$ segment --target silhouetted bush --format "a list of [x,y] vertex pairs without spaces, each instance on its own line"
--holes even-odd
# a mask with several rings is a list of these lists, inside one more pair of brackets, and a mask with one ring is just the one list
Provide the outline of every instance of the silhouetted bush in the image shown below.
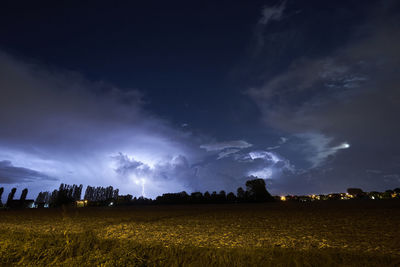
[[266,185],[264,180],[262,179],[254,179],[246,181],[246,186],[248,194],[248,200],[251,201],[259,202],[268,201],[273,201],[274,199],[266,189]]
[[[124,205],[130,205],[134,204],[133,197],[132,195],[129,194],[125,195],[117,196],[117,198],[115,200],[111,201],[113,204],[121,206]],[[137,199],[135,198],[134,200],[136,201]]]
[[156,203],[165,204],[183,204],[188,203],[190,202],[190,198],[188,194],[184,191],[183,191],[179,193],[167,193],[157,197],[156,199]]
[[223,190],[221,190],[218,195],[217,197],[217,201],[221,203],[227,202],[226,201],[226,192]]
[[237,197],[238,201],[245,201],[246,197],[246,193],[242,187],[239,187],[237,190]]
[[204,198],[203,194],[200,192],[194,192],[192,193],[191,193],[190,197],[191,203],[203,203],[205,201]]
[[390,199],[392,198],[392,194],[395,192],[392,190],[387,190],[382,194],[382,198],[385,199]]
[[203,196],[204,198],[204,202],[207,203],[211,202],[211,196],[209,192],[207,191],[206,191]]
[[236,197],[234,193],[232,192],[231,192],[227,194],[226,199],[227,201],[231,203],[236,202]]

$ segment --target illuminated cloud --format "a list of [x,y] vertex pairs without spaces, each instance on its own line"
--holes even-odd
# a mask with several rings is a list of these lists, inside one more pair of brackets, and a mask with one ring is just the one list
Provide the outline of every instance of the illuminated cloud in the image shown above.
[[296,135],[305,141],[306,145],[304,149],[308,152],[307,160],[312,164],[312,168],[317,167],[326,162],[327,158],[334,156],[339,150],[346,149],[350,148],[350,144],[346,142],[340,144],[336,146],[332,146],[333,138],[328,137],[321,134],[313,133],[309,133],[303,134]]
[[289,162],[289,160],[273,152],[269,151],[257,150],[259,151],[253,151],[246,153],[241,153],[235,154],[233,158],[238,162],[246,166],[245,172],[246,176],[253,176],[264,179],[279,179],[283,173],[293,173],[295,170],[294,166]]
[[240,151],[241,149],[232,148],[230,149],[226,149],[219,153],[218,154],[218,158],[216,159],[220,159],[225,158],[235,153]]
[[[324,192],[328,189],[342,191],[351,186],[359,186],[366,190],[384,190],[398,186],[400,149],[399,96],[400,35],[398,29],[399,14],[393,6],[398,2],[390,0],[383,3],[366,3],[362,8],[337,2],[328,11],[322,2],[278,1],[262,8],[256,3],[244,13],[248,18],[232,21],[236,26],[254,23],[252,33],[247,32],[248,26],[217,40],[216,50],[207,49],[210,55],[230,59],[229,65],[219,59],[212,76],[206,72],[184,68],[193,74],[208,77],[182,76],[178,63],[196,62],[205,56],[201,53],[182,54],[179,44],[174,52],[169,45],[162,47],[172,53],[160,53],[169,59],[143,57],[136,64],[144,66],[139,73],[131,73],[137,68],[128,66],[138,47],[125,51],[115,51],[112,67],[107,70],[73,55],[70,44],[64,49],[47,48],[46,31],[42,32],[41,46],[32,44],[22,31],[6,48],[56,66],[80,69],[93,77],[103,77],[121,84],[140,84],[145,89],[124,88],[102,81],[89,80],[78,73],[46,66],[0,52],[0,141],[1,183],[11,186],[28,187],[32,196],[39,190],[53,190],[61,182],[119,187],[121,192],[152,197],[166,192],[232,190],[244,185],[247,176],[254,175],[269,179],[271,192]],[[244,38],[252,37],[246,53],[240,53],[243,42],[220,53],[219,48],[236,41],[240,34]],[[235,60],[239,61],[226,83],[218,83],[219,79],[229,71]],[[194,69],[211,69],[207,64],[193,64]],[[102,47],[109,51],[108,43],[100,42],[95,57]],[[195,51],[203,44],[194,41]],[[202,35],[193,35],[210,44]],[[153,46],[142,45],[150,53]],[[23,17],[17,28],[27,22]],[[160,66],[160,71],[156,71],[150,66]],[[125,43],[126,36],[122,30],[121,36]],[[169,60],[175,52],[178,58]],[[228,140],[220,142],[209,140]]]
[[259,170],[257,170],[249,171],[248,174],[249,176],[253,176],[258,178],[267,179],[271,178],[273,172],[272,171],[270,168],[267,167]]
[[263,159],[271,161],[274,163],[276,163],[280,160],[279,159],[274,153],[266,151],[253,151],[248,154],[249,156],[252,160],[259,159]]
[[[123,91],[102,82],[91,82],[74,72],[49,70],[41,66],[23,62],[0,51],[0,86],[1,90],[0,105],[0,123],[2,127],[0,134],[0,154],[2,183],[34,182],[45,179],[47,183],[43,183],[39,189],[33,184],[22,185],[33,189],[30,194],[35,194],[39,190],[50,190],[56,188],[60,182],[100,186],[112,185],[121,189],[121,193],[142,194],[142,188],[125,175],[133,173],[139,178],[150,176],[149,181],[155,185],[146,184],[148,197],[160,192],[162,185],[167,192],[190,187],[183,181],[179,181],[182,185],[164,183],[162,176],[153,174],[152,168],[172,164],[171,160],[182,154],[191,160],[197,155],[198,145],[192,144],[188,134],[175,129],[167,122],[147,113],[142,106],[141,93],[136,90]],[[120,163],[125,159],[125,165],[117,165],[117,155]],[[59,180],[50,178],[56,176]]]
[[235,149],[241,149],[248,148],[252,146],[253,145],[243,140],[238,140],[234,141],[231,141],[215,143],[208,144],[204,144],[199,147],[209,152],[212,151],[219,151],[221,150],[234,148]]
[[112,157],[115,162],[114,170],[120,179],[137,186],[133,189],[132,189],[135,194],[149,197],[153,197],[167,192],[171,192],[187,190],[191,188],[191,184],[187,180],[195,178],[195,170],[192,169],[186,157],[180,155],[166,159],[155,164],[152,167],[145,163],[135,160],[135,158],[119,152],[117,155]]
[[[2,97],[0,99],[0,122],[3,127],[0,133],[0,159],[9,165],[3,168],[11,168],[15,175],[6,175],[10,186],[29,187],[30,196],[34,197],[38,191],[56,189],[60,182],[97,186],[113,186],[120,189],[120,193],[138,196],[154,197],[166,192],[220,190],[234,190],[244,184],[249,171],[262,169],[274,163],[274,157],[264,152],[252,152],[253,161],[249,153],[244,153],[251,161],[238,163],[235,156],[254,145],[246,141],[237,140],[200,145],[196,138],[189,133],[174,128],[168,122],[148,113],[142,105],[141,94],[138,90],[132,90],[128,93],[105,83],[89,81],[78,74],[62,71],[50,71],[43,67],[18,60],[1,52],[0,59]],[[31,175],[29,179],[16,178],[22,171]],[[45,182],[35,182],[46,178]],[[59,180],[50,179],[56,176]]]

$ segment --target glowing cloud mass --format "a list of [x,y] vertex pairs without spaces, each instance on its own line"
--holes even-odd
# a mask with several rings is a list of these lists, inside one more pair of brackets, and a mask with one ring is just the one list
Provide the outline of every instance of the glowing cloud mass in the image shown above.
[[145,1],[127,1],[111,10],[107,4],[94,7],[85,1],[73,8],[59,0],[52,9],[34,4],[11,4],[0,8],[0,143],[0,187],[5,187],[3,201],[12,187],[29,189],[28,198],[35,198],[38,192],[56,189],[60,183],[100,186],[112,186],[120,189],[120,193],[153,198],[164,193],[178,192],[215,191],[235,192],[251,176],[264,178],[270,194],[298,194],[343,192],[350,187],[358,187],[368,191],[383,191],[400,186],[400,127],[398,116],[400,112],[400,78],[398,71],[400,64],[400,26],[399,1],[380,1],[333,1],[328,10],[324,1],[288,1],[269,2],[243,1],[228,4],[219,1],[197,7],[185,2],[169,2],[158,8]]

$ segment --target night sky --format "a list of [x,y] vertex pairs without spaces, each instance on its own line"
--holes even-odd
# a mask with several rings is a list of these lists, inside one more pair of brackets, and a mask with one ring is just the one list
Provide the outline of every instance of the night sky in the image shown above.
[[287,0],[283,1],[64,1],[3,1],[0,5],[0,186],[5,186],[5,194],[13,187],[31,189],[28,197],[35,198],[38,191],[56,189],[60,183],[118,187],[123,194],[152,197],[169,192],[219,191],[234,192],[252,175],[266,180],[267,188],[272,194],[299,194],[343,192],[349,187],[359,187],[367,191],[392,189],[400,185],[400,1],[354,1]]

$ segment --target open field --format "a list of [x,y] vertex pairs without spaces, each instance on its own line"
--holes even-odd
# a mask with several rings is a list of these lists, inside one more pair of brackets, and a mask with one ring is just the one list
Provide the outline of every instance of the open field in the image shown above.
[[36,266],[41,265],[127,265],[150,266],[170,265],[263,266],[330,266],[340,265],[351,266],[400,266],[400,201],[325,201],[310,203],[285,203],[170,206],[141,206],[114,208],[48,209],[21,210],[13,211],[0,210],[0,264],[6,266],[15,264]]

